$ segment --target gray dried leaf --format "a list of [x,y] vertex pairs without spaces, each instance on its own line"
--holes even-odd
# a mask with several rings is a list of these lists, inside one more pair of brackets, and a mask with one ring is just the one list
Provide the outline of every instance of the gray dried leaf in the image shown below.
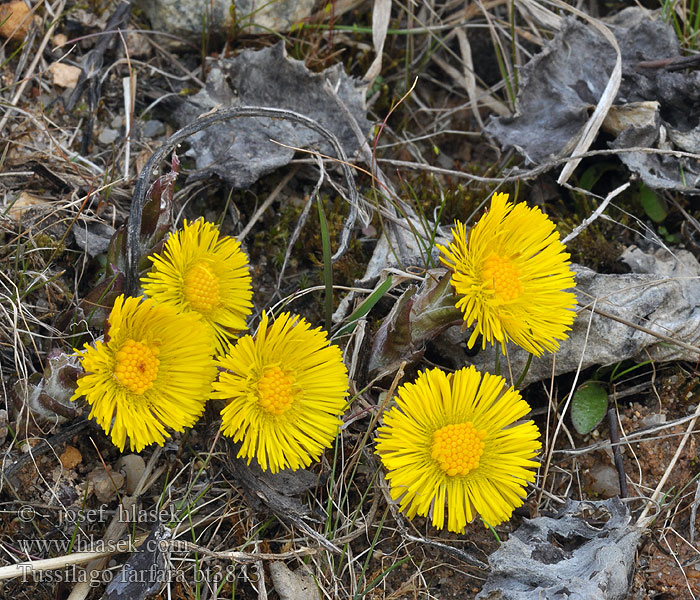
[[[694,347],[700,346],[700,307],[695,299],[700,298],[700,265],[694,255],[683,249],[672,255],[663,248],[648,254],[633,246],[622,255],[622,259],[633,271],[627,274],[600,274],[581,266],[571,265],[576,274],[577,287],[573,290],[577,295],[579,307],[590,306],[625,321],[619,322],[603,315],[580,309],[567,339],[561,342],[558,353],[534,357],[523,381],[524,386],[550,377],[597,365],[608,365],[629,359],[640,361],[698,360],[696,352],[632,327],[629,323],[636,324]],[[403,360],[412,364],[420,359],[428,342],[433,346],[445,365],[455,369],[471,364],[481,370],[492,371],[499,349],[492,346],[467,354],[465,343],[471,332],[453,324],[461,319],[461,313],[451,305],[455,300],[448,289],[441,290],[431,282],[437,270],[431,270],[420,288],[412,286],[398,299],[375,335],[369,366],[370,377],[393,374]],[[517,379],[524,369],[529,354],[521,348],[509,342],[507,349],[507,369]]]
[[[694,346],[700,345],[700,306],[696,303],[700,295],[700,264],[690,252],[681,249],[673,255],[661,249],[653,253],[645,253],[633,246],[623,254],[622,259],[634,272],[627,274],[600,274],[583,267],[575,266],[577,286],[575,290],[580,306],[593,306],[607,313]],[[562,342],[555,361],[552,353],[533,359],[523,385],[551,377],[553,371],[557,375],[587,368],[594,365],[608,365],[629,359],[644,361],[697,360],[697,354],[688,349],[671,344],[652,335],[606,317],[582,309],[575,320],[568,339]],[[523,371],[528,355],[521,348],[508,344],[508,359],[515,378]],[[480,369],[491,370],[495,359],[494,348],[488,347],[467,360]],[[444,334],[441,339],[446,346],[441,350],[446,356],[464,355],[456,344],[464,339],[465,333],[458,333],[453,337]]]
[[82,249],[92,258],[107,251],[109,247],[111,239],[115,232],[115,229],[106,223],[98,222],[89,222],[85,223],[77,223],[72,229],[73,234],[77,245]]
[[543,517],[524,520],[524,524],[488,558],[492,571],[480,593],[475,597],[479,600],[538,600],[542,598],[567,600],[621,600],[626,597],[635,566],[635,553],[643,531],[631,525],[627,508],[618,498],[599,502],[582,502],[570,501],[555,518]]
[[[309,117],[330,130],[336,135],[348,156],[352,156],[361,146],[351,122],[353,118],[365,135],[369,130],[370,124],[366,117],[365,88],[347,75],[339,64],[317,74],[308,70],[302,62],[287,57],[282,42],[276,45],[259,51],[245,50],[235,58],[210,61],[206,87],[177,108],[173,116],[180,127],[190,123],[205,112],[221,107],[259,106],[290,110]],[[288,163],[294,155],[294,150],[274,143],[270,139],[295,148],[307,148],[333,155],[332,148],[317,133],[286,121],[267,118],[239,118],[191,136],[188,156],[194,157],[198,171],[194,177],[200,179],[216,174],[237,189],[247,188],[262,176]]]
[[[560,159],[570,153],[589,117],[589,113],[599,100],[615,61],[615,53],[599,32],[573,19],[563,19],[562,29],[546,47],[521,69],[517,114],[511,117],[492,118],[484,130],[503,146],[516,148],[530,163],[540,164]],[[608,115],[607,128],[618,134],[610,147],[621,150],[637,147],[664,150],[675,149],[667,144],[672,141],[676,149],[697,153],[700,128],[700,73],[675,71],[658,65],[658,61],[678,59],[680,48],[672,27],[665,23],[648,18],[645,11],[633,7],[619,13],[607,23],[618,42],[622,57],[622,81],[614,104],[615,115]],[[683,191],[697,191],[700,186],[700,167],[692,159],[665,154],[620,151],[618,157],[650,187]],[[610,127],[612,119],[622,112],[635,113],[642,118],[623,129]],[[639,113],[640,103],[649,108],[651,103],[659,103],[658,116]]]
[[146,539],[141,545],[131,556],[120,572],[108,585],[101,600],[143,600],[160,589],[169,579],[167,553],[167,540],[171,534],[170,529],[157,522]]
[[279,596],[280,600],[320,600],[321,597],[316,583],[312,574],[301,569],[293,571],[283,562],[279,561],[275,561],[268,564],[274,587]]

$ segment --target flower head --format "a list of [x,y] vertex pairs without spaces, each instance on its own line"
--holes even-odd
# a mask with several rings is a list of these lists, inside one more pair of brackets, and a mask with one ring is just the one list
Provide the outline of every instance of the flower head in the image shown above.
[[441,530],[444,526],[446,504],[448,509],[448,530],[460,533],[478,512],[485,523],[494,526],[508,519],[515,507],[523,505],[525,483],[534,481],[534,470],[539,464],[533,460],[541,446],[537,426],[531,421],[513,425],[515,421],[529,412],[530,408],[514,388],[505,389],[503,377],[480,373],[473,367],[468,367],[449,375],[437,368],[421,372],[415,382],[403,385],[397,390],[396,405],[384,413],[384,425],[378,429],[376,449],[386,469],[392,496],[409,518],[432,513],[432,524]]
[[472,347],[477,337],[482,334],[482,348],[495,341],[500,343],[505,353],[505,343],[510,340],[538,357],[545,351],[557,351],[560,340],[565,339],[575,316],[576,296],[563,290],[575,287],[574,275],[570,268],[569,258],[552,221],[537,208],[529,208],[525,203],[509,204],[507,194],[500,193],[493,196],[490,210],[472,228],[467,239],[464,225],[457,221],[452,231],[453,240],[448,247],[440,246],[441,260],[452,272],[452,284],[459,299],[456,305],[463,311],[467,326],[477,323],[467,344]]
[[221,412],[223,433],[243,443],[237,456],[245,456],[249,463],[254,456],[262,469],[274,472],[288,467],[295,470],[319,459],[324,449],[332,445],[342,421],[340,417],[346,406],[348,378],[340,349],[329,343],[325,333],[320,328],[314,329],[302,318],[284,313],[271,324],[264,312],[256,336],[247,335],[240,338],[226,356],[217,358],[220,367],[224,368],[215,384],[213,398],[228,399],[228,404]]
[[218,352],[222,352],[227,346],[232,335],[247,329],[246,318],[252,311],[252,292],[247,255],[241,250],[239,241],[227,236],[220,237],[217,226],[200,219],[192,223],[185,222],[183,230],[169,238],[162,253],[151,257],[153,264],[152,270],[141,281],[145,293],[156,301],[173,305],[179,312],[192,311],[199,313],[216,332]]
[[167,433],[166,427],[179,431],[194,424],[203,412],[216,374],[216,366],[213,359],[214,339],[211,329],[194,313],[179,313],[172,306],[156,304],[153,300],[120,295],[116,300],[108,320],[109,327],[104,341],[99,341],[93,346],[86,344],[84,351],[78,351],[85,374],[79,378],[73,401],[84,395],[91,408],[89,417],[94,417],[116,446],[123,450],[128,436],[131,450],[137,452],[153,442],[163,445]]

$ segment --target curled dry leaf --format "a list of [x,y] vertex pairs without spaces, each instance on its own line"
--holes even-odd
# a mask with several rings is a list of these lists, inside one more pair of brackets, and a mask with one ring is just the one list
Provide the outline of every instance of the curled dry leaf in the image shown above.
[[[700,189],[700,169],[696,160],[672,155],[666,151],[675,149],[693,153],[700,153],[700,74],[695,70],[676,70],[673,64],[681,59],[679,43],[671,26],[659,20],[651,20],[644,9],[628,8],[606,22],[618,41],[622,59],[622,80],[617,95],[602,127],[617,136],[609,145],[619,151],[618,157],[630,170],[637,173],[649,187],[689,192]],[[590,111],[599,101],[615,62],[615,52],[598,31],[573,19],[563,19],[561,30],[549,44],[521,69],[517,115],[493,118],[484,129],[503,146],[515,148],[532,164],[554,163],[571,152],[574,144],[588,121]],[[652,152],[626,151],[630,148],[646,148]]]

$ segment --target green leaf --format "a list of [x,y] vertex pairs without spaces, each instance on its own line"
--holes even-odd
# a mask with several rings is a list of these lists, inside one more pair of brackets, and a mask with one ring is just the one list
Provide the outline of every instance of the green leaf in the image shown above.
[[393,280],[390,274],[363,302],[347,319],[347,324],[336,333],[334,337],[344,335],[352,332],[357,324],[358,320],[365,316],[386,293],[390,289],[393,284]]
[[656,223],[660,223],[664,221],[667,215],[667,211],[662,201],[653,190],[642,183],[639,184],[640,199],[644,211],[649,218]]
[[611,171],[619,170],[619,166],[613,163],[597,163],[588,168],[581,176],[578,182],[578,187],[584,190],[591,191],[595,184],[600,180],[602,176]]
[[596,382],[588,381],[581,385],[576,391],[573,396],[571,407],[571,419],[576,430],[581,434],[586,434],[593,430],[602,420],[606,413],[608,402],[608,396],[605,387]]

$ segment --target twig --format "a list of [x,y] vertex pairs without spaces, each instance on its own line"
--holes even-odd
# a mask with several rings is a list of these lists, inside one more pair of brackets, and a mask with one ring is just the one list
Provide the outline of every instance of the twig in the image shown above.
[[272,553],[256,553],[237,551],[214,551],[190,542],[175,540],[168,541],[170,551],[181,552],[196,553],[216,559],[235,561],[240,564],[254,564],[259,561],[272,561],[287,560],[311,555],[328,550],[320,546],[315,548],[305,547],[295,550],[276,554]]
[[[537,498],[536,507],[540,506],[542,498],[545,488],[554,450],[559,432],[564,425],[564,418],[574,395],[578,381],[587,347],[588,340],[590,335],[593,320],[592,315],[589,320],[583,345],[581,351],[581,355],[578,367],[569,392],[566,397],[566,401],[563,406],[551,441],[548,447],[543,472],[540,477],[542,482],[539,494]],[[596,309],[594,303],[593,309]]]
[[26,579],[30,579],[38,573],[44,571],[51,571],[63,569],[70,566],[88,563],[97,559],[105,559],[117,554],[132,551],[134,547],[127,539],[119,542],[115,542],[108,550],[97,552],[79,552],[59,557],[19,563],[0,567],[0,580],[11,579],[21,577]]
[[[554,5],[571,12],[575,15],[585,20],[605,38],[615,51],[615,65],[593,113],[587,122],[571,155],[576,155],[588,150],[596,137],[601,126],[614,101],[621,83],[622,69],[622,63],[621,52],[617,41],[611,30],[600,21],[560,0],[552,0]],[[572,158],[566,163],[556,182],[560,185],[566,183],[582,159]]]
[[247,235],[255,224],[269,207],[276,200],[280,193],[286,186],[298,170],[298,166],[290,170],[282,179],[252,216],[242,231],[235,237],[241,242],[243,242]]
[[594,305],[585,305],[580,308],[591,311],[599,315],[610,319],[620,323],[657,338],[672,345],[685,349],[696,354],[700,357],[700,348],[658,332],[607,312],[598,308]]
[[569,234],[561,241],[565,245],[576,237],[598,218],[607,207],[611,200],[629,187],[631,183],[627,182],[609,193],[608,195],[593,213],[589,217],[585,219]]
[[684,447],[691,435],[697,421],[700,416],[700,403],[699,403],[690,422],[680,442],[678,447],[667,468],[647,504],[638,519],[636,525],[645,528],[656,516],[648,516],[649,511],[657,504],[658,500],[662,493],[663,488],[677,462]]
[[[574,159],[580,159],[597,156],[604,156],[617,155],[625,153],[637,153],[670,156],[677,158],[688,158],[696,161],[700,158],[700,154],[676,150],[644,147],[638,147],[592,150],[578,154],[552,160],[544,163],[532,169],[524,169],[515,168],[511,170],[509,175],[502,177],[486,177],[475,175],[469,172],[443,168],[416,162],[383,158],[377,158],[377,162],[390,165],[452,176],[458,179],[466,179],[484,183],[505,183],[534,178],[558,165]],[[689,188],[696,192],[697,188]]]
[[36,52],[35,56],[17,89],[9,105],[4,107],[6,112],[0,121],[0,134],[2,134],[4,128],[10,116],[11,111],[7,110],[10,107],[14,108],[22,96],[27,85],[32,78],[32,76],[39,62],[42,58],[45,49],[54,32],[59,20],[58,16],[60,16],[65,8],[66,0],[61,0],[57,12],[57,17],[49,27]]
[[618,473],[620,492],[620,497],[624,498],[628,497],[628,491],[625,471],[621,453],[620,450],[620,441],[619,432],[617,426],[617,417],[615,408],[613,405],[608,411],[609,434],[616,468]]

